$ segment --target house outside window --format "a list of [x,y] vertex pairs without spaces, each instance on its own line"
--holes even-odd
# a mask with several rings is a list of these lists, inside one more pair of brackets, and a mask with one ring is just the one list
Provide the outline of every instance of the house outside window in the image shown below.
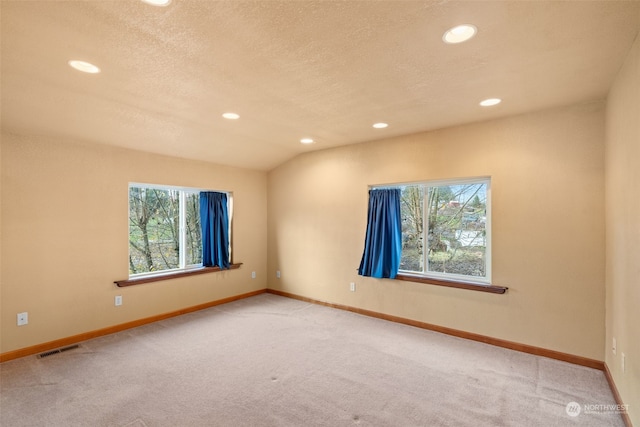
[[401,185],[402,251],[400,266],[400,273],[438,279],[483,284],[491,284],[491,227],[490,178],[475,178],[468,179],[438,181]]

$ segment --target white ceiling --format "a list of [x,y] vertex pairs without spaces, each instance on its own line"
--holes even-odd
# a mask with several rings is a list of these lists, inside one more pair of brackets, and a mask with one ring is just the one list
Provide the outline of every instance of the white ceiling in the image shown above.
[[[174,0],[168,7],[154,7],[140,1],[1,1],[2,72],[1,77],[2,131],[70,138],[266,171],[303,152],[434,129],[552,107],[604,98],[640,27],[640,1],[238,1]],[[465,44],[447,45],[442,42],[443,31],[460,23],[472,23],[480,29],[476,37]],[[70,59],[86,60],[102,68],[101,74],[82,74],[66,65]],[[478,107],[478,102],[488,97],[501,97],[504,103],[490,108]],[[242,116],[231,122],[220,116],[229,110]],[[389,122],[387,129],[372,129],[373,122]],[[298,142],[305,136],[317,141],[308,147]]]

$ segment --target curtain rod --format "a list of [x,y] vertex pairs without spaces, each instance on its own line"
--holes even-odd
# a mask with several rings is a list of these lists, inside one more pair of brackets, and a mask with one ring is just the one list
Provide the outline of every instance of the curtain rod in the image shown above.
[[391,189],[398,189],[401,185],[390,186],[388,185],[386,186],[368,186],[369,190],[374,190]]
[[368,189],[392,189],[397,188],[402,186],[421,185],[425,184],[432,185],[454,185],[468,183],[473,183],[479,181],[486,181],[490,182],[491,178],[490,176],[478,176],[474,177],[454,178],[436,179],[416,181],[393,183],[368,185]]

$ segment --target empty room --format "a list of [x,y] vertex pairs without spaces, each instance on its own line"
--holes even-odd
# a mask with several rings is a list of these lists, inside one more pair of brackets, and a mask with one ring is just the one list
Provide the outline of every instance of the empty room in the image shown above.
[[1,1],[0,292],[0,425],[5,426],[597,426],[640,426],[640,1],[235,1],[191,0]]

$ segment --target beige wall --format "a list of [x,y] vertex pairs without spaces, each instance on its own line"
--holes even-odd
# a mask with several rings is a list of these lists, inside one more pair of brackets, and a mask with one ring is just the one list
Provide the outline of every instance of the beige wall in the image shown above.
[[[320,300],[337,303],[600,360],[604,358],[604,102],[597,102],[391,139],[304,154],[271,171],[268,177],[269,205],[268,267],[269,287]],[[493,283],[510,287],[508,293],[500,295],[414,283],[359,277],[357,271],[363,247],[367,209],[367,185],[473,176],[491,176],[493,220]],[[356,282],[357,292],[349,292],[349,282]],[[281,270],[281,279],[275,279],[275,270]]]
[[[1,353],[262,288],[268,286],[292,293],[597,359],[604,360],[604,239],[603,178],[604,104],[592,103],[387,140],[309,153],[291,160],[268,174],[269,207],[267,227],[267,174],[257,172],[77,142],[3,135],[2,144]],[[366,223],[367,185],[431,179],[491,175],[492,179],[493,213],[493,283],[511,287],[505,296],[412,283],[357,277]],[[234,261],[245,263],[240,270],[154,283],[119,289],[111,282],[127,277],[127,184],[131,181],[228,190],[234,192]],[[29,325],[17,328],[14,316],[21,311],[29,312]],[[113,296],[123,294],[123,307],[113,307]],[[351,281],[358,283],[356,293],[348,292]],[[256,271],[258,279],[250,280],[250,271]],[[283,276],[276,280],[274,271],[281,270]]]
[[[78,142],[3,134],[0,155],[1,190],[0,195],[0,301],[1,353],[268,287],[305,296],[606,361],[625,402],[640,402],[640,311],[640,263],[640,202],[635,195],[640,194],[640,45],[638,39],[610,92],[605,111],[603,103],[585,104],[380,141],[315,152],[300,156],[267,173],[258,172]],[[508,294],[497,295],[405,282],[365,278],[356,275],[364,240],[368,185],[484,175],[492,176],[493,218],[493,284],[509,286]],[[234,195],[234,261],[245,263],[240,269],[119,289],[111,282],[127,277],[127,182],[144,182],[232,191]],[[29,311],[29,326],[16,327],[16,312]],[[634,424],[640,424],[640,406],[629,406]],[[124,306],[114,308],[113,297],[123,294]],[[626,373],[621,371],[621,352],[626,353]],[[618,340],[617,356],[611,352],[612,337]],[[357,292],[349,292],[349,282],[357,282]],[[606,261],[606,338],[605,331],[605,257]],[[251,270],[258,272],[255,281],[250,279]]]
[[[606,339],[605,349],[606,361],[624,402],[630,405],[629,412],[634,425],[640,426],[640,196],[640,37],[638,37],[610,92],[607,102],[606,117],[606,260]],[[624,351],[626,358],[626,372],[622,371],[621,356]],[[615,336],[617,343],[617,355],[612,353],[612,341]]]
[[[178,159],[109,147],[35,137],[21,137],[4,134],[2,138],[2,198],[1,349],[2,353],[29,346],[241,294],[266,287],[266,173]],[[121,288],[115,286],[112,281],[128,278],[128,182],[141,182],[232,191],[234,199],[233,238],[234,262],[243,262],[241,269]],[[16,327],[16,313],[29,312],[29,325]],[[114,295],[123,295],[123,306],[114,307]],[[256,271],[258,278],[251,280],[251,271]]]

